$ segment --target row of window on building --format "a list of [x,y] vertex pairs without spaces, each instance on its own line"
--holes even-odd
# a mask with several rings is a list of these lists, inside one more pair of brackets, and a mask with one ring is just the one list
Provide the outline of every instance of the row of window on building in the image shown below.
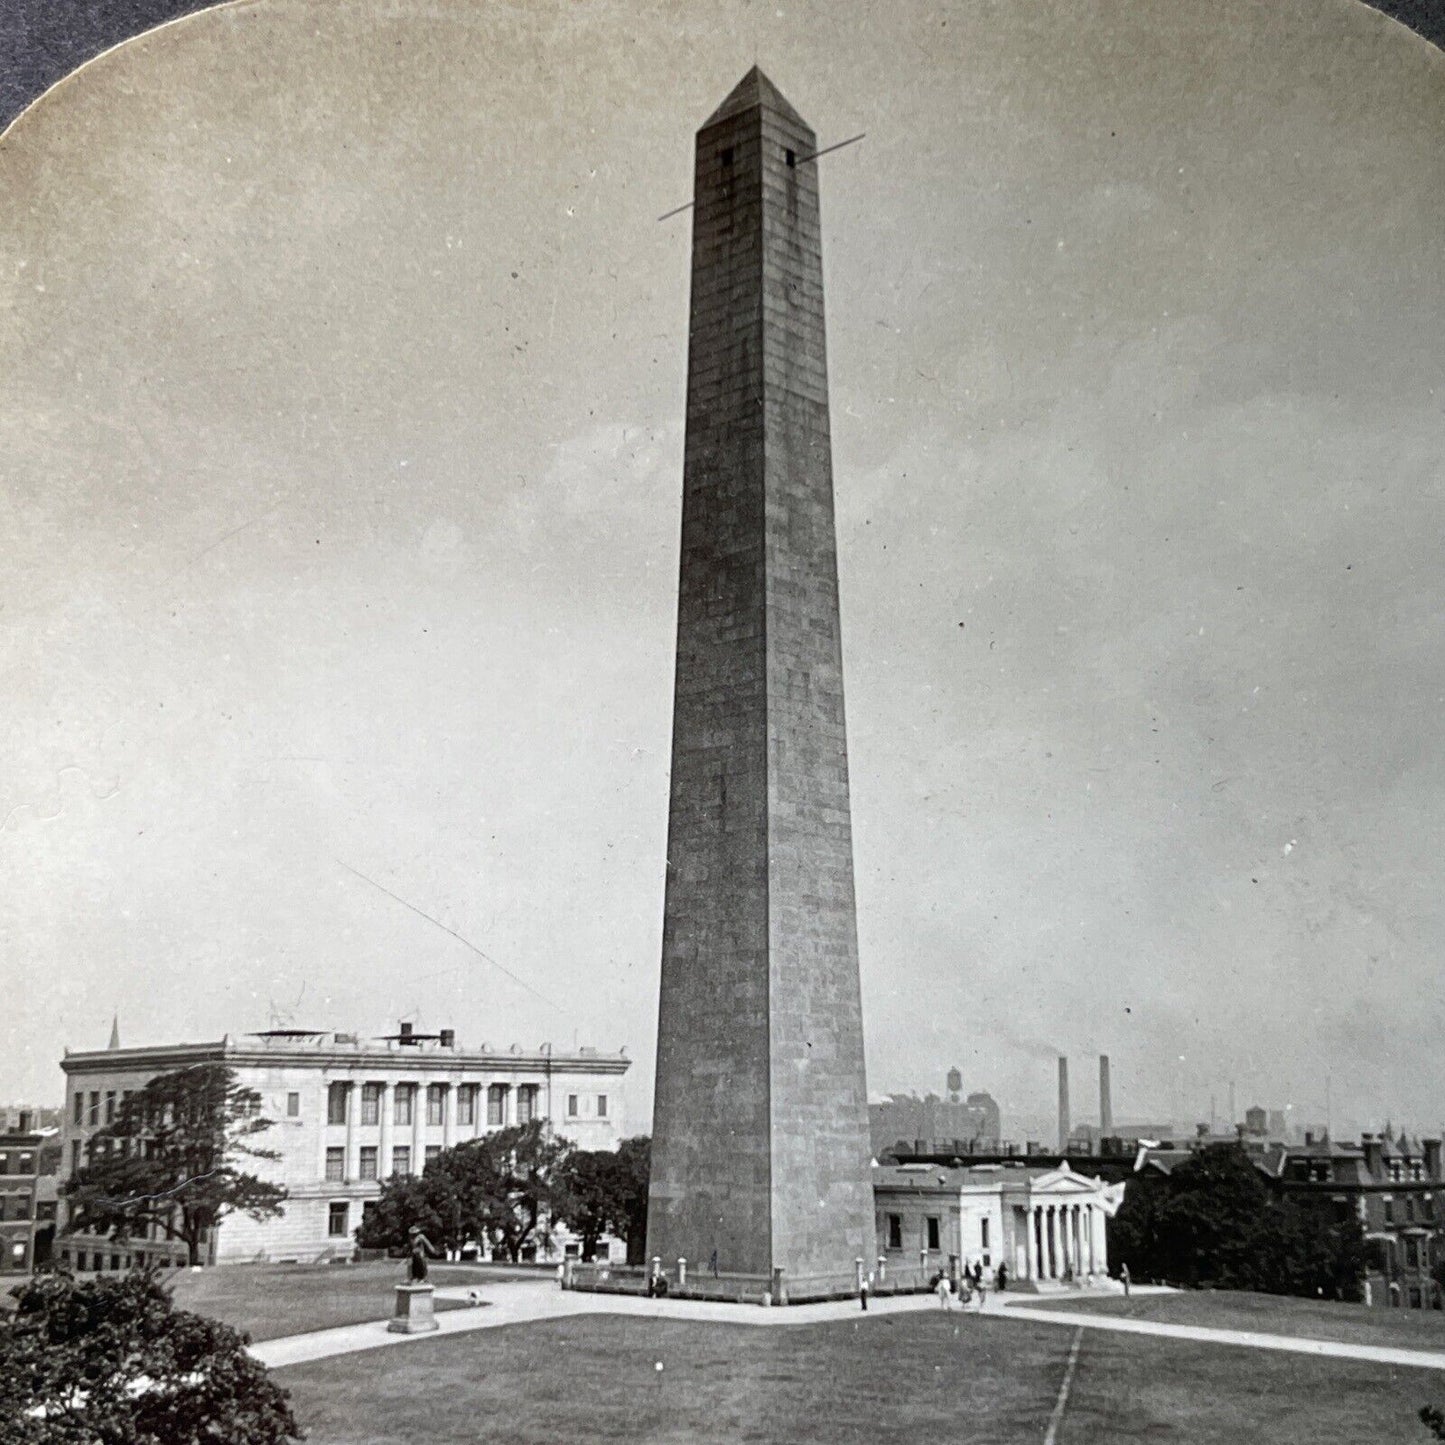
[[[354,1085],[335,1081],[328,1086],[328,1125],[347,1124]],[[365,1082],[360,1089],[360,1124],[364,1127],[380,1124],[385,1085]],[[395,1085],[392,1123],[408,1127],[414,1122],[419,1084]],[[457,1125],[475,1125],[481,1084],[466,1084],[457,1087]],[[493,1084],[486,1087],[486,1122],[490,1127],[504,1124],[510,1085]],[[516,1122],[524,1124],[539,1118],[540,1085],[528,1084],[517,1087]],[[446,1095],[450,1086],[435,1084],[425,1087],[426,1125],[439,1126],[444,1123]],[[567,1118],[581,1118],[581,1095],[567,1095]],[[607,1094],[596,1095],[596,1118],[608,1118],[609,1101]],[[299,1094],[288,1095],[288,1116],[299,1114]]]
[[33,1150],[17,1151],[0,1150],[0,1177],[11,1175],[25,1176],[37,1174],[36,1155]]
[[40,1201],[32,1205],[32,1196],[28,1193],[0,1194],[0,1222],[13,1221],[28,1221],[32,1215],[33,1206],[35,1219],[42,1221],[56,1219],[56,1204],[52,1201]]
[[[359,1150],[358,1178],[363,1181],[374,1181],[380,1178],[380,1155],[378,1146],[361,1146]],[[345,1159],[346,1149],[333,1145],[326,1150],[325,1177],[327,1181],[340,1182],[346,1180]],[[389,1175],[403,1177],[412,1174],[412,1151],[409,1145],[392,1146]],[[429,1163],[441,1153],[441,1145],[428,1145],[425,1150],[424,1163]]]
[[125,1253],[99,1250],[75,1249],[61,1250],[61,1261],[78,1273],[128,1270],[145,1268],[148,1262],[154,1264],[174,1265],[184,1263],[184,1259],[164,1250],[148,1255],[146,1251],[138,1250]]
[[[115,1123],[117,1111],[131,1095],[132,1090],[75,1091],[72,1114],[75,1125],[96,1127]],[[394,1087],[393,1123],[408,1126],[413,1123],[419,1084],[401,1084]],[[332,1082],[328,1089],[328,1124],[346,1124],[353,1086],[345,1082]],[[379,1125],[384,1087],[382,1083],[364,1083],[361,1088],[361,1125]],[[457,1124],[475,1124],[481,1084],[466,1084],[457,1087]],[[527,1123],[539,1117],[540,1085],[528,1084],[517,1087],[517,1123]],[[504,1123],[509,1085],[493,1084],[486,1087],[487,1125],[498,1126]],[[430,1125],[442,1125],[448,1085],[426,1085],[426,1122]],[[295,1118],[301,1115],[301,1094],[292,1090],[286,1097],[286,1117]],[[567,1095],[567,1118],[582,1118],[582,1103],[579,1094]],[[606,1094],[596,1095],[596,1118],[608,1118],[609,1101]],[[259,1113],[261,1100],[256,1095],[250,1112]]]
[[[923,1221],[919,1247],[934,1252],[941,1250],[941,1216],[926,1216]],[[902,1214],[889,1213],[885,1216],[887,1249],[891,1251],[899,1251],[905,1247]],[[986,1251],[990,1250],[990,1220],[986,1217],[979,1219],[981,1249]]]
[[1418,1197],[1412,1194],[1402,1195],[1403,1211],[1397,1210],[1396,1202],[1391,1196],[1385,1196],[1382,1201],[1384,1222],[1388,1224],[1424,1222],[1435,1222],[1437,1213],[1435,1201],[1432,1195],[1428,1193]]
[[103,1123],[107,1125],[114,1123],[118,1104],[130,1098],[132,1090],[91,1091],[88,1096],[88,1108],[86,1092],[76,1091],[73,1096],[73,1121],[75,1125],[97,1127]]

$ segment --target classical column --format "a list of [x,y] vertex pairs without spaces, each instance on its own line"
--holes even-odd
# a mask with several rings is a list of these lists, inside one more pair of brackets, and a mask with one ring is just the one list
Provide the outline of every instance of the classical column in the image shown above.
[[425,1079],[412,1082],[412,1172],[418,1176],[422,1173],[425,1165],[426,1113],[427,1107]]
[[455,1144],[457,1101],[457,1089],[453,1084],[443,1084],[443,1149],[450,1149]]
[[347,1182],[352,1182],[359,1178],[359,1102],[356,1083],[348,1082],[346,1086],[344,1177]]
[[1101,1274],[1108,1274],[1107,1227],[1106,1218],[1102,1211],[1096,1211],[1098,1264],[1098,1269]]
[[1049,1279],[1058,1279],[1062,1273],[1061,1246],[1061,1237],[1058,1205],[1048,1207],[1049,1250],[1050,1260]]
[[1097,1274],[1096,1227],[1096,1208],[1092,1204],[1087,1207],[1086,1220],[1088,1248],[1088,1268],[1091,1275]]
[[387,1178],[391,1172],[391,1157],[394,1102],[394,1083],[386,1080],[381,1087],[378,1118],[379,1122],[378,1158],[377,1174],[379,1180]]
[[514,1078],[513,1082],[505,1087],[504,1100],[504,1122],[507,1127],[515,1126],[517,1122],[517,1098],[519,1087]]
[[1031,1280],[1037,1279],[1037,1252],[1035,1238],[1035,1212],[1031,1204],[1025,1212],[1025,1234],[1026,1257],[1025,1278]]
[[317,1178],[324,1181],[326,1177],[326,1167],[329,1136],[330,1098],[330,1086],[333,1081],[322,1075],[319,1094],[318,1127],[319,1156],[317,1163]]

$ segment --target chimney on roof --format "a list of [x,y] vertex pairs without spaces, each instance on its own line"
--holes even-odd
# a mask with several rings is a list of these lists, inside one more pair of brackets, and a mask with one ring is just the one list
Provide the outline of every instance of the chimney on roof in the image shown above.
[[410,1022],[403,1021],[399,1023],[399,1035],[401,1040],[406,1040],[410,1039],[413,1033],[413,1024]]
[[1426,1138],[1421,1141],[1423,1147],[1426,1177],[1433,1181],[1440,1182],[1442,1178],[1442,1140],[1438,1138]]
[[1362,1145],[1367,1171],[1372,1178],[1383,1178],[1383,1140],[1378,1136],[1366,1133],[1362,1135]]
[[1306,1130],[1304,1134],[1304,1144],[1308,1147],[1313,1145],[1315,1141],[1315,1136],[1313,1130]]
[[1110,1062],[1108,1054],[1100,1054],[1099,1061],[1100,1131],[1101,1137],[1113,1135],[1113,1125],[1110,1068]]
[[32,1115],[30,1111],[22,1110],[18,1114],[18,1123],[17,1132],[21,1134],[26,1134],[31,1132],[32,1126]]
[[442,1048],[451,1048],[455,1047],[455,1030],[447,1028],[439,1030],[439,1043]]
[[1058,1060],[1058,1103],[1059,1149],[1061,1153],[1067,1151],[1070,1128],[1070,1111],[1068,1069],[1068,1057],[1060,1056]]

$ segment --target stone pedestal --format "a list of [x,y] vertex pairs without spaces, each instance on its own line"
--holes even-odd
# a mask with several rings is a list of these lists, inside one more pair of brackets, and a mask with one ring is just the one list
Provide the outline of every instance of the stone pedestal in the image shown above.
[[424,1283],[397,1285],[396,1290],[396,1302],[394,1316],[387,1325],[390,1332],[412,1334],[434,1331],[439,1328],[433,1307],[434,1287]]

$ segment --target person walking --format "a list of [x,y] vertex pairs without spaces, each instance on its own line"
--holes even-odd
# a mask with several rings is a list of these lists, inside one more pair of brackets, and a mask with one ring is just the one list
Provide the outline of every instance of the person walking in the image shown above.
[[868,1308],[868,1300],[870,1287],[873,1275],[869,1274],[860,1281],[859,1288],[859,1293],[861,1308],[863,1312],[867,1312]]
[[935,1278],[934,1289],[941,1307],[946,1310],[950,1308],[952,1292],[951,1282],[946,1274],[940,1272]]
[[998,1268],[996,1278],[998,1292],[1006,1291],[1008,1278],[1008,1272],[1006,1262],[1001,1262]]

